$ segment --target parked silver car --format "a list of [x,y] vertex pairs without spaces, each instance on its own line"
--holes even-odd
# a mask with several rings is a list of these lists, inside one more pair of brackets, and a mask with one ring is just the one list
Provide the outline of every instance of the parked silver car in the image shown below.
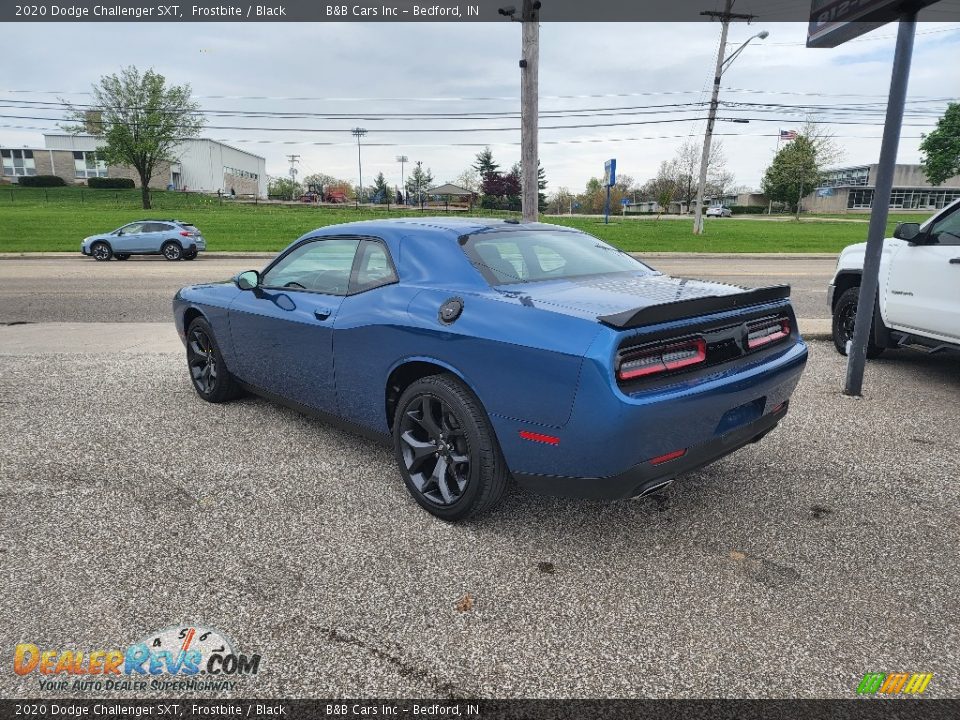
[[168,260],[194,260],[198,253],[206,249],[205,241],[199,230],[192,224],[178,220],[140,220],[128,224],[108,233],[86,237],[81,244],[81,252],[99,261],[107,261],[111,259],[124,260],[135,254],[161,254]]
[[723,206],[714,206],[707,209],[705,213],[705,217],[732,217],[732,211],[730,208]]

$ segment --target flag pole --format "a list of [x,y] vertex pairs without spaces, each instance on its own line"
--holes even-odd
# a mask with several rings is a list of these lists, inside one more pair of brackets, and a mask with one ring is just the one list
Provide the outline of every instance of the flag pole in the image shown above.
[[[782,130],[778,128],[775,155],[779,152],[779,144]],[[768,216],[772,215],[772,199],[768,199]]]

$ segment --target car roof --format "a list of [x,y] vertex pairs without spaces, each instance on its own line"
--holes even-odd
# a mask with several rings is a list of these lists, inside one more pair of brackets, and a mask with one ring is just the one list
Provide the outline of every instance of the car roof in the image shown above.
[[316,229],[305,236],[312,236],[317,233],[341,232],[348,229],[355,232],[400,231],[416,228],[429,229],[435,231],[447,231],[456,237],[483,232],[510,230],[553,230],[577,232],[574,228],[538,222],[526,223],[511,219],[464,217],[440,217],[393,218],[380,220],[367,220],[321,227]]

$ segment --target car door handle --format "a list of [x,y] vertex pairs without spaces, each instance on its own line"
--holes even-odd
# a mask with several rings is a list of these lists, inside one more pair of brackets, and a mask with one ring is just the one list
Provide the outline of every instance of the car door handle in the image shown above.
[[328,319],[332,313],[332,310],[324,308],[325,309],[315,309],[314,314],[317,320],[324,321]]
[[952,264],[960,264],[960,257],[956,258],[953,258],[949,260],[949,263]]

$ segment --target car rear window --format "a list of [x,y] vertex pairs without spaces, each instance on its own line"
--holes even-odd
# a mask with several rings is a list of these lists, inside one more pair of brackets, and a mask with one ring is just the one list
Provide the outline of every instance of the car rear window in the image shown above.
[[464,251],[471,262],[491,285],[498,285],[570,278],[615,273],[653,272],[649,267],[627,254],[585,233],[547,230],[523,230],[514,232],[479,233],[468,237],[463,244]]

